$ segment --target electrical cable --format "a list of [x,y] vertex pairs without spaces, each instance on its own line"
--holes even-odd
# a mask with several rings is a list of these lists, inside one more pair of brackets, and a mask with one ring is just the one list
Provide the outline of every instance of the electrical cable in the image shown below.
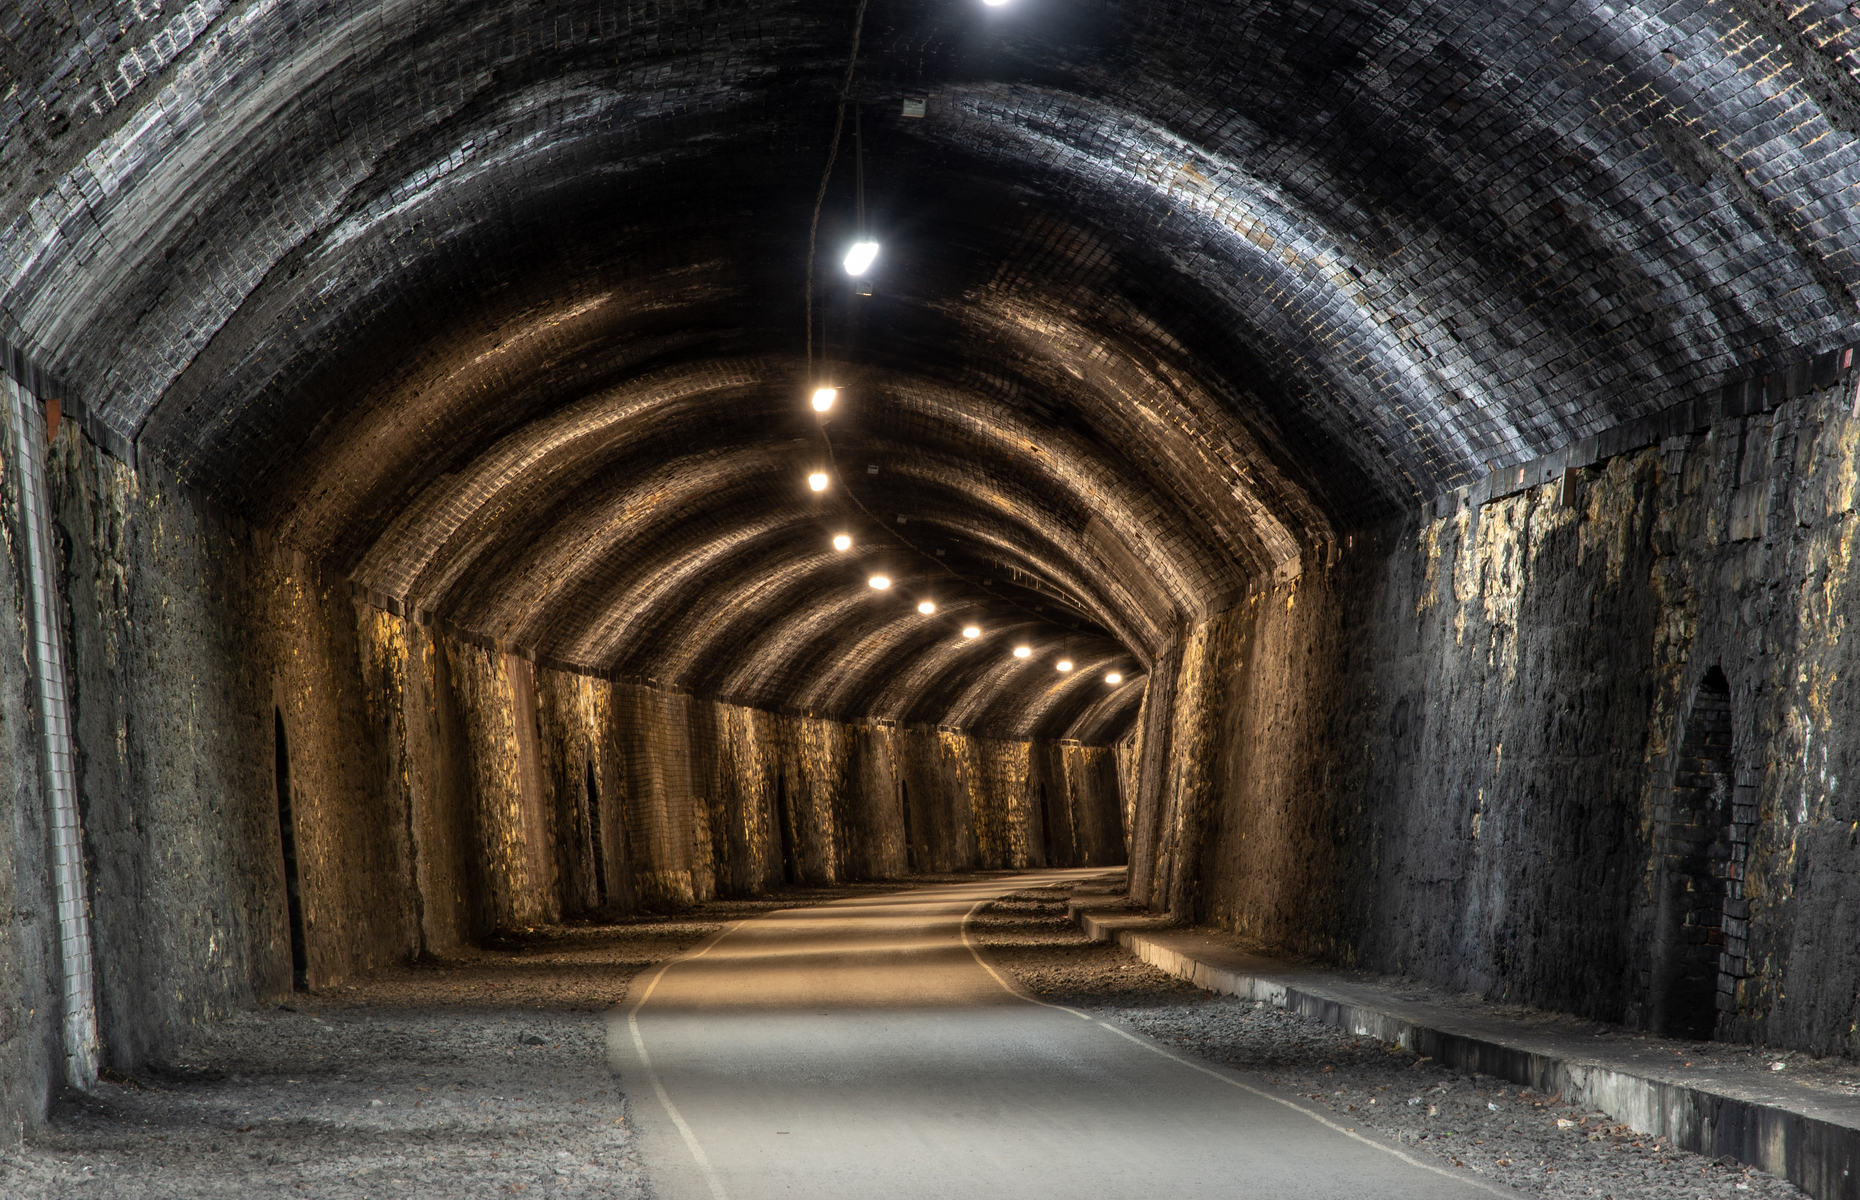
[[[867,237],[864,197],[863,145],[859,106],[852,93],[868,0],[859,0],[845,73],[840,88],[829,152],[816,195],[810,221],[804,300],[807,378],[809,386],[815,385],[814,300],[815,267],[818,254],[818,226],[843,134],[845,111],[849,102],[855,106],[855,160],[856,217],[860,238]],[[974,587],[1041,623],[1058,624],[1043,614],[1032,612],[1023,604],[977,583],[910,541],[874,515],[844,482],[823,414],[818,426],[828,461],[829,475],[839,484],[838,493],[851,502],[867,519],[904,547],[967,586]],[[821,361],[826,357],[825,317],[821,321]],[[1073,606],[1075,614],[1091,619],[1081,605]]]
[[869,0],[859,0],[845,73],[840,90],[835,122],[827,161],[821,178],[812,212],[808,247],[804,304],[805,314],[808,376],[811,381],[813,374],[813,315],[814,273],[817,254],[819,220],[841,141],[846,106],[849,101],[856,68],[865,12]]

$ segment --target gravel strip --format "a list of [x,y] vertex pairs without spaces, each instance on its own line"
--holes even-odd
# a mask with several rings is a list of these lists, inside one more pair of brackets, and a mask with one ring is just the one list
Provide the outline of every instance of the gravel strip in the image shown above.
[[1256,1086],[1326,1113],[1356,1132],[1398,1143],[1409,1153],[1547,1198],[1804,1198],[1793,1184],[1728,1160],[1714,1161],[1669,1147],[1663,1138],[1644,1138],[1593,1110],[1580,1109],[1487,1076],[1456,1074],[1400,1049],[1260,1003],[1214,995],[1137,960],[1116,945],[1090,942],[1064,912],[1069,885],[1016,892],[977,914],[970,927],[992,961],[1045,1000],[1093,1012],[1182,1052],[1250,1072]]
[[754,900],[721,902],[619,925],[576,925],[512,931],[441,961],[396,965],[345,985],[201,1026],[172,1058],[104,1079],[94,1094],[67,1093],[20,1154],[0,1156],[0,1196],[15,1200],[55,1197],[240,1198],[282,1196],[352,1200],[367,1197],[645,1197],[651,1193],[633,1145],[627,1100],[606,1064],[605,1011],[620,1001],[635,974],[696,944],[726,923],[775,909],[900,890],[894,884],[786,891]]

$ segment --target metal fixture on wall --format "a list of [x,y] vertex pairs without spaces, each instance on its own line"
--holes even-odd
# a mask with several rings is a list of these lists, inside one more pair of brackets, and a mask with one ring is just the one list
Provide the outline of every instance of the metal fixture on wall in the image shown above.
[[62,632],[45,473],[47,430],[37,398],[11,380],[0,377],[0,386],[19,484],[35,706],[39,725],[40,763],[45,786],[52,845],[54,897],[59,931],[66,1082],[87,1091],[97,1082],[98,1044],[88,886],[73,764],[72,731],[63,652]]

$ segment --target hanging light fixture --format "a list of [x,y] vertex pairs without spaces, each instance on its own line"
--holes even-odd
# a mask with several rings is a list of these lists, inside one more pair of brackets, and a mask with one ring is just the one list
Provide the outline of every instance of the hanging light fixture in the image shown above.
[[1013,654],[1016,658],[1025,659],[1030,657],[1032,652],[1030,647],[1023,645],[1015,647]]
[[820,387],[813,392],[812,399],[812,406],[815,411],[824,413],[831,409],[837,396],[837,389],[832,387]]
[[850,549],[853,543],[851,537],[845,534],[838,534],[832,540],[832,544],[835,549],[839,551],[846,551]]
[[936,610],[936,605],[931,600],[924,600],[917,605],[917,609],[921,614],[928,615],[933,614]]
[[887,576],[880,574],[875,574],[869,578],[868,583],[871,588],[878,590],[884,590],[890,587],[891,582]]
[[846,254],[844,261],[845,270],[849,275],[856,276],[864,274],[875,262],[879,249],[877,242],[863,240],[853,244]]
[[[845,256],[843,264],[847,274],[856,278],[865,274],[875,262],[879,252],[879,244],[870,237],[866,221],[864,186],[862,125],[860,119],[860,104],[855,101],[855,159],[856,221],[858,237]],[[870,285],[862,282],[856,290],[863,295],[870,295]]]
[[1105,677],[1105,683],[1113,685],[1120,684],[1123,680],[1122,675],[1116,672],[1110,672]]
[[828,487],[829,477],[824,472],[813,472],[808,477],[808,482],[810,489],[816,492],[822,492]]
[[1056,670],[1060,672],[1070,672],[1073,668],[1073,663],[1067,659],[1062,659],[1056,663]]
[[962,631],[962,636],[968,639],[973,639],[980,636],[981,630],[977,627],[972,625],[965,627]]

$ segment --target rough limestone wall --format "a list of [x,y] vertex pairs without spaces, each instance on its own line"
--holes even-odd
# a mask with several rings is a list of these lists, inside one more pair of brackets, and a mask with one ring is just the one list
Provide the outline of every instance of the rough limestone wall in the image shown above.
[[1034,848],[1040,843],[1033,829],[1034,815],[1029,799],[1029,743],[1009,742],[945,733],[942,737],[945,760],[958,764],[958,776],[967,793],[971,824],[975,832],[976,857],[972,865],[988,869],[1020,868],[1035,865]]
[[[1045,829],[1025,787],[1031,761],[1051,762],[1050,779],[1072,779],[1067,759],[1043,748],[773,714],[547,670],[372,607],[295,552],[200,501],[158,467],[139,472],[105,456],[67,424],[55,443],[50,474],[69,614],[69,666],[95,930],[98,999],[106,1064],[124,1070],[167,1052],[187,1025],[288,993],[294,984],[278,785],[284,764],[300,875],[310,986],[323,988],[396,958],[448,952],[496,930],[772,888],[789,874],[807,884],[908,873],[904,789],[914,788],[918,870],[1025,863]],[[13,555],[18,496],[7,492],[0,597],[15,617],[0,628],[0,768],[11,782],[0,856],[0,1142],[40,1119],[59,1070],[55,932],[24,638],[20,565]],[[1115,824],[1115,792],[1101,801]]]
[[[1658,897],[1666,877],[1656,848],[1675,809],[1675,782],[1697,768],[1677,756],[1692,701],[1714,667],[1729,683],[1735,817],[1720,855],[1734,877],[1722,920],[1681,932],[1721,951],[1727,1010],[1718,1035],[1852,1055],[1860,1022],[1860,794],[1860,731],[1849,681],[1860,668],[1847,625],[1860,606],[1854,558],[1856,453],[1860,432],[1847,396],[1818,395],[1605,463],[1573,484],[1541,487],[1443,519],[1359,535],[1339,566],[1260,593],[1200,631],[1165,684],[1182,690],[1168,724],[1171,765],[1149,813],[1138,794],[1135,854],[1155,857],[1151,904],[1238,930],[1264,945],[1604,1019],[1648,1020],[1655,938],[1669,935]],[[1198,848],[1188,803],[1206,769],[1218,782]],[[1151,719],[1127,755],[1149,768],[1162,723]],[[1217,696],[1212,725],[1198,696]]]
[[489,929],[488,917],[477,908],[477,898],[489,893],[485,875],[490,866],[476,855],[475,809],[468,746],[470,732],[453,678],[454,655],[448,646],[434,640],[429,629],[373,609],[363,624],[401,631],[395,645],[404,652],[401,728],[406,739],[401,750],[408,796],[413,875],[410,881],[419,905],[421,950],[442,956],[463,946]]
[[535,671],[539,758],[538,767],[541,789],[554,828],[555,872],[561,908],[565,914],[580,915],[608,912],[618,903],[617,873],[607,846],[608,834],[604,820],[599,831],[594,827],[615,794],[604,786],[603,738],[610,687],[588,677],[550,670]]
[[627,849],[631,857],[633,883],[641,903],[651,906],[684,906],[700,898],[693,881],[695,838],[690,782],[694,769],[690,739],[689,697],[629,686],[615,687],[609,718],[608,738],[619,763],[618,778]]
[[1127,838],[1130,849],[1129,894],[1142,902],[1155,894],[1159,867],[1166,872],[1169,868],[1168,860],[1158,861],[1167,804],[1167,785],[1170,777],[1176,678],[1180,663],[1180,646],[1171,646],[1157,656],[1150,671],[1137,723],[1133,750],[1135,783],[1128,794]]
[[903,795],[901,791],[895,729],[855,724],[847,728],[849,761],[848,776],[850,834],[846,864],[850,879],[896,879],[910,873]]
[[540,789],[533,670],[529,662],[503,653],[449,641],[445,645],[452,689],[464,726],[464,754],[469,780],[467,856],[477,864],[478,886],[470,896],[473,932],[532,927],[561,919],[562,906],[555,888],[554,829]]
[[1029,782],[1039,803],[1032,806],[1037,820],[1039,859],[1034,865],[1106,866],[1124,863],[1124,845],[1119,796],[1119,760],[1113,748],[1059,743],[1037,743],[1030,747]]
[[[703,750],[694,769],[695,785],[702,789],[710,830],[709,841],[715,861],[712,874],[720,895],[737,896],[756,894],[782,884],[783,864],[766,764],[762,762],[754,744],[745,745],[736,740],[749,731],[749,710],[727,705],[701,704],[692,708],[693,745]],[[726,746],[737,748],[729,756],[719,753]]]
[[405,814],[380,800],[387,765],[358,667],[357,614],[346,584],[332,586],[299,558],[204,507],[158,468],[138,473],[99,452],[67,424],[56,440],[50,472],[70,623],[69,666],[96,935],[97,989],[106,1062],[124,1069],[163,1049],[183,1027],[291,987],[290,940],[285,913],[275,747],[276,716],[286,728],[312,983],[325,984],[407,953],[416,933],[405,873]]
[[1114,748],[1119,803],[1117,809],[1119,829],[1122,845],[1127,848],[1131,847],[1141,775],[1143,735],[1150,692],[1146,688],[1136,719],[1129,730],[1119,739]]
[[50,878],[50,840],[32,695],[33,679],[28,664],[24,561],[15,548],[22,546],[17,472],[0,470],[0,555],[0,731],[0,903],[0,1150],[17,1150],[27,1129],[42,1121],[50,1094],[64,1076],[60,1035],[59,936]]
[[897,765],[901,799],[909,797],[910,839],[914,871],[941,872],[966,869],[978,862],[972,810],[961,773],[961,756],[946,753],[945,734],[921,729],[893,730],[893,760]]

